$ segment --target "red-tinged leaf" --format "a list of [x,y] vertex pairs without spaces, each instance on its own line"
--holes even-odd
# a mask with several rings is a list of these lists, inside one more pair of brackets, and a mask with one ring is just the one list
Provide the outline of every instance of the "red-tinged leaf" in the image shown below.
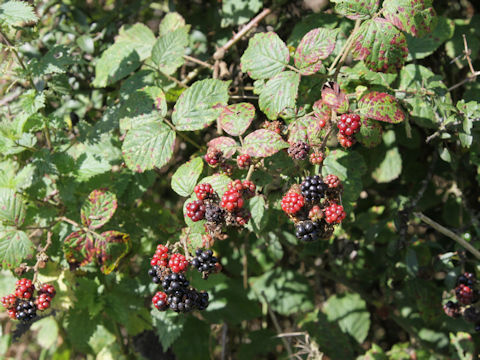
[[371,70],[380,72],[391,73],[397,72],[403,65],[408,55],[408,50],[405,35],[399,31],[396,27],[383,18],[376,18],[374,19],[365,21],[360,27],[353,41],[353,55],[356,60],[364,60],[366,66]]
[[95,245],[96,251],[96,259],[99,265],[101,265],[101,270],[104,274],[108,274],[114,270],[118,265],[121,259],[129,252],[131,247],[130,238],[128,234],[113,230],[101,233],[100,237],[96,237]]
[[243,72],[247,72],[252,79],[268,79],[282,72],[289,61],[289,51],[284,42],[280,39],[276,33],[272,32],[265,33],[258,33],[251,38],[247,48],[241,58],[241,68]]
[[310,145],[319,144],[322,142],[320,137],[322,130],[320,123],[317,117],[313,116],[305,116],[295,120],[291,125],[289,133],[288,142],[291,143],[295,143],[301,141],[309,143]]
[[101,227],[111,219],[117,208],[117,202],[116,195],[104,189],[98,189],[92,191],[83,205],[81,209],[81,220],[84,226],[88,227],[91,229],[97,229]]
[[437,20],[436,13],[432,6],[432,0],[385,0],[383,3],[383,16],[394,25],[401,30],[406,32],[416,37],[421,37],[431,32],[431,30],[435,27]]
[[294,109],[296,102],[300,80],[300,74],[292,71],[285,71],[272,78],[266,83],[259,96],[259,107],[267,116],[271,120],[276,120],[279,114],[288,109]]
[[313,109],[315,117],[319,120],[323,120],[327,123],[331,117],[331,110],[321,99],[316,101],[313,105]]
[[374,91],[364,95],[358,103],[358,107],[361,114],[367,118],[390,123],[399,123],[405,120],[405,114],[396,100],[394,96],[386,93]]
[[238,146],[235,140],[229,137],[220,137],[213,139],[206,144],[210,148],[215,148],[223,152],[223,157],[228,158],[232,157],[235,153],[238,147]]
[[96,253],[95,245],[95,241],[92,234],[88,234],[82,230],[73,232],[64,239],[63,247],[64,247],[65,258],[72,268],[76,268],[87,264],[94,260]]
[[223,130],[227,133],[232,136],[240,136],[247,130],[255,116],[255,108],[253,104],[247,103],[237,103],[225,107],[219,117],[220,124]]
[[340,30],[335,28],[335,30],[322,28],[318,28],[310,31],[302,38],[296,50],[294,58],[295,66],[300,70],[302,75],[312,75],[321,69],[322,65],[322,60],[326,59],[334,50],[336,42],[336,38]]
[[363,20],[373,16],[377,11],[379,6],[380,0],[332,0],[332,2],[336,3],[335,8],[336,12],[345,16],[350,19],[356,20],[357,19]]
[[260,129],[255,131],[247,136],[244,140],[244,143],[242,152],[254,157],[266,157],[270,156],[274,154],[280,150],[288,147],[288,143],[284,141],[280,135],[275,132],[268,130],[264,129]]
[[383,129],[380,123],[363,117],[359,133],[355,135],[356,139],[364,146],[368,148],[372,148],[378,146],[382,141],[382,137]]
[[321,94],[323,103],[329,107],[332,110],[338,113],[343,113],[347,112],[349,107],[349,103],[345,92],[340,89],[337,83],[332,84],[328,83],[323,87]]

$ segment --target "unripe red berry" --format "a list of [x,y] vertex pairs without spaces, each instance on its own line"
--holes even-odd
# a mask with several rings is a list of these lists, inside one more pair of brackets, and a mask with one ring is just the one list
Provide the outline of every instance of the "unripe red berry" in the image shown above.
[[206,183],[202,184],[200,184],[195,186],[194,191],[196,195],[198,200],[203,200],[209,197],[214,194],[214,190],[212,186],[210,184]]
[[285,213],[290,214],[294,214],[296,213],[304,206],[305,202],[304,198],[302,195],[292,191],[290,191],[286,193],[282,199],[281,204],[282,209]]
[[235,189],[237,188],[232,188],[231,190],[227,190],[224,194],[220,203],[220,206],[226,209],[227,211],[232,212],[236,209],[241,208],[243,207],[244,201],[240,193]]
[[184,255],[177,253],[174,254],[173,253],[169,261],[168,265],[173,272],[175,273],[184,272],[187,268],[188,264],[189,264]]
[[237,164],[240,169],[244,169],[249,167],[251,164],[251,157],[247,154],[241,154],[243,155],[239,155],[237,159]]
[[187,212],[187,216],[191,218],[191,220],[195,222],[199,221],[203,219],[205,214],[205,206],[202,200],[197,200],[187,204],[186,208]]
[[346,214],[343,209],[343,206],[334,203],[324,209],[325,221],[330,224],[334,223],[339,224],[343,221],[342,220],[346,217]]

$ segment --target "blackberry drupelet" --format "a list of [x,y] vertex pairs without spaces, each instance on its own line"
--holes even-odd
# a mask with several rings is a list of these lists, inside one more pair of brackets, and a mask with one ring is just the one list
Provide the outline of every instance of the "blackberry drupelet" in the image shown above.
[[320,177],[318,174],[314,176],[307,176],[301,184],[301,190],[303,196],[307,202],[317,202],[324,197],[327,186]]
[[174,296],[183,296],[188,289],[189,283],[183,274],[172,273],[165,276],[161,284],[166,294]]
[[155,266],[151,267],[148,272],[148,275],[152,277],[152,281],[157,284],[160,283],[160,279],[158,275],[158,272],[159,268],[156,264]]

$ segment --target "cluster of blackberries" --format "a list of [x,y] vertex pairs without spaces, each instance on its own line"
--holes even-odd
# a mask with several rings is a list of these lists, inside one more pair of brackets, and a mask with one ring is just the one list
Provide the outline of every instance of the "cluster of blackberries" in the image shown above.
[[162,286],[163,290],[156,293],[152,299],[152,302],[159,311],[171,310],[184,313],[194,310],[204,310],[208,305],[208,293],[202,291],[198,291],[191,286],[185,275],[189,265],[201,272],[206,279],[210,273],[219,271],[221,267],[217,259],[211,250],[206,250],[196,249],[195,256],[190,263],[183,254],[176,253],[169,255],[169,248],[161,244],[157,248],[150,262],[151,266],[148,273],[154,283]]
[[338,204],[343,188],[341,183],[337,176],[333,175],[329,175],[323,178],[319,175],[306,177],[301,184],[292,186],[283,198],[281,204],[282,210],[289,215],[295,224],[295,234],[298,239],[305,242],[328,238],[333,234],[335,224],[340,224],[346,215],[342,206]]
[[307,143],[303,141],[297,141],[299,142],[291,143],[287,151],[289,156],[293,159],[296,160],[305,160],[308,156],[310,149],[310,145]]
[[219,167],[219,172],[224,173],[228,176],[232,176],[234,169],[235,164],[239,170],[243,170],[248,169],[252,164],[253,160],[249,154],[239,154],[237,159],[229,158],[228,154],[224,156],[225,154],[220,150],[213,146],[209,146],[205,155],[204,154],[204,159],[209,166],[215,168]]
[[186,205],[186,215],[194,222],[206,219],[205,229],[207,234],[214,238],[221,237],[223,225],[232,226],[243,226],[247,224],[251,217],[250,212],[244,208],[245,200],[255,196],[256,190],[256,186],[252,181],[246,180],[241,181],[237,179],[229,183],[226,191],[220,199],[210,184],[206,183],[197,185],[194,189],[197,198],[198,199]]
[[474,274],[466,272],[458,277],[454,291],[457,302],[452,301],[448,301],[443,305],[443,309],[446,315],[454,318],[458,318],[461,316],[467,321],[475,324],[475,330],[480,332],[480,312],[474,304],[480,299],[479,292],[476,288],[477,282]]
[[37,292],[37,297],[34,297],[35,287],[31,280],[23,278],[16,282],[15,293],[2,297],[0,301],[4,308],[7,309],[8,316],[12,319],[28,322],[34,319],[37,315],[37,310],[42,311],[48,309],[53,298],[55,297],[56,293],[54,286],[50,284],[45,284],[41,285]]

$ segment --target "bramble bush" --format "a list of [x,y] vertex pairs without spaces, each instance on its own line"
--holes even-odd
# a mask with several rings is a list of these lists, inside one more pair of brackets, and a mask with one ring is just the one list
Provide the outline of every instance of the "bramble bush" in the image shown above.
[[394,359],[477,359],[480,324],[478,272],[480,255],[480,126],[479,84],[480,8],[474,1],[434,0],[374,0],[288,1],[282,0],[156,1],[3,0],[0,4],[0,49],[2,77],[0,84],[0,205],[1,325],[0,356],[6,359]]

